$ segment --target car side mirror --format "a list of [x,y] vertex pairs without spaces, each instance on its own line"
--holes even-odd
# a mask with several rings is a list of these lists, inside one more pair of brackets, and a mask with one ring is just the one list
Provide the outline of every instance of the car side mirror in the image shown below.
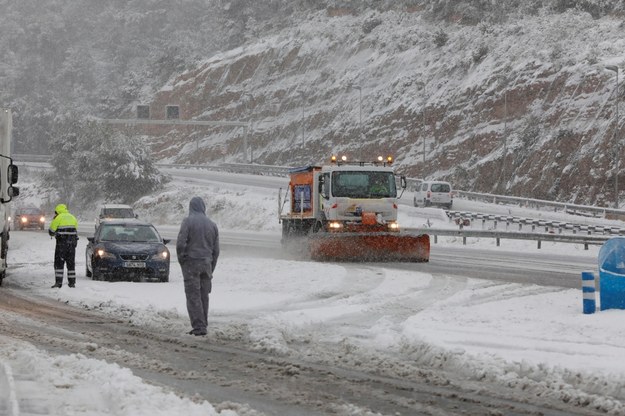
[[169,243],[170,241],[171,243],[171,239],[163,239],[163,244],[165,244],[165,245]]
[[91,244],[92,242],[93,244],[95,237],[87,237],[87,239]]

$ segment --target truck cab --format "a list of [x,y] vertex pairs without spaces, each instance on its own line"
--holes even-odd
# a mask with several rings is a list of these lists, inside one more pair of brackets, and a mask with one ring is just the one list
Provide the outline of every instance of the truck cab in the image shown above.
[[19,195],[19,189],[13,185],[18,181],[18,168],[13,163],[11,156],[11,152],[12,114],[10,109],[4,109],[0,108],[0,285],[6,274],[8,246],[10,223],[10,203],[14,197]]
[[401,177],[399,186],[392,166],[392,158],[380,158],[372,162],[349,162],[333,157],[330,165],[320,166],[310,166],[294,169],[290,173],[291,179],[285,203],[290,202],[288,212],[279,214],[283,225],[283,234],[303,234],[321,231],[335,232],[346,231],[397,231],[397,210],[398,188],[405,189],[406,185],[405,177]]

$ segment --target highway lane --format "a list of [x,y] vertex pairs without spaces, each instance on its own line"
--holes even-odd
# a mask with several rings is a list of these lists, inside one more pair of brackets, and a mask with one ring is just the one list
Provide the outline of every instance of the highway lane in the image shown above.
[[[435,275],[463,276],[473,278],[571,288],[580,287],[581,271],[597,269],[596,259],[589,255],[574,252],[570,255],[550,253],[548,249],[543,249],[539,252],[508,251],[501,248],[480,248],[457,245],[431,243],[431,257],[429,263],[379,263],[380,267],[426,272]],[[307,261],[306,257],[281,250],[280,233],[262,232],[230,231],[223,230],[221,234],[224,255],[250,255]],[[225,183],[254,186],[272,189],[289,186],[287,178],[217,172],[198,169],[164,169],[178,180],[188,181],[195,184]],[[177,226],[160,226],[159,231],[167,238],[175,239],[177,232]],[[408,193],[404,193],[403,201],[409,202]],[[495,205],[496,210],[502,208]]]

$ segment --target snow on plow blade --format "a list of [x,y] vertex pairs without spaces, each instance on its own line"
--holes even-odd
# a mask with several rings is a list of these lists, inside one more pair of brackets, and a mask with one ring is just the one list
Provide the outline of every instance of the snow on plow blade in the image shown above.
[[395,233],[324,233],[313,235],[309,241],[310,255],[313,260],[328,261],[383,261],[412,262],[429,262],[430,247],[429,234],[416,235]]

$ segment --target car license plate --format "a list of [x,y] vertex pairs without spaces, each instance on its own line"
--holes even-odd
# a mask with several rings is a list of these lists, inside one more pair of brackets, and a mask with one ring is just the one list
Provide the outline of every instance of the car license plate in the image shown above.
[[145,262],[131,261],[126,261],[128,262],[124,262],[124,267],[129,268],[145,268],[146,266]]

